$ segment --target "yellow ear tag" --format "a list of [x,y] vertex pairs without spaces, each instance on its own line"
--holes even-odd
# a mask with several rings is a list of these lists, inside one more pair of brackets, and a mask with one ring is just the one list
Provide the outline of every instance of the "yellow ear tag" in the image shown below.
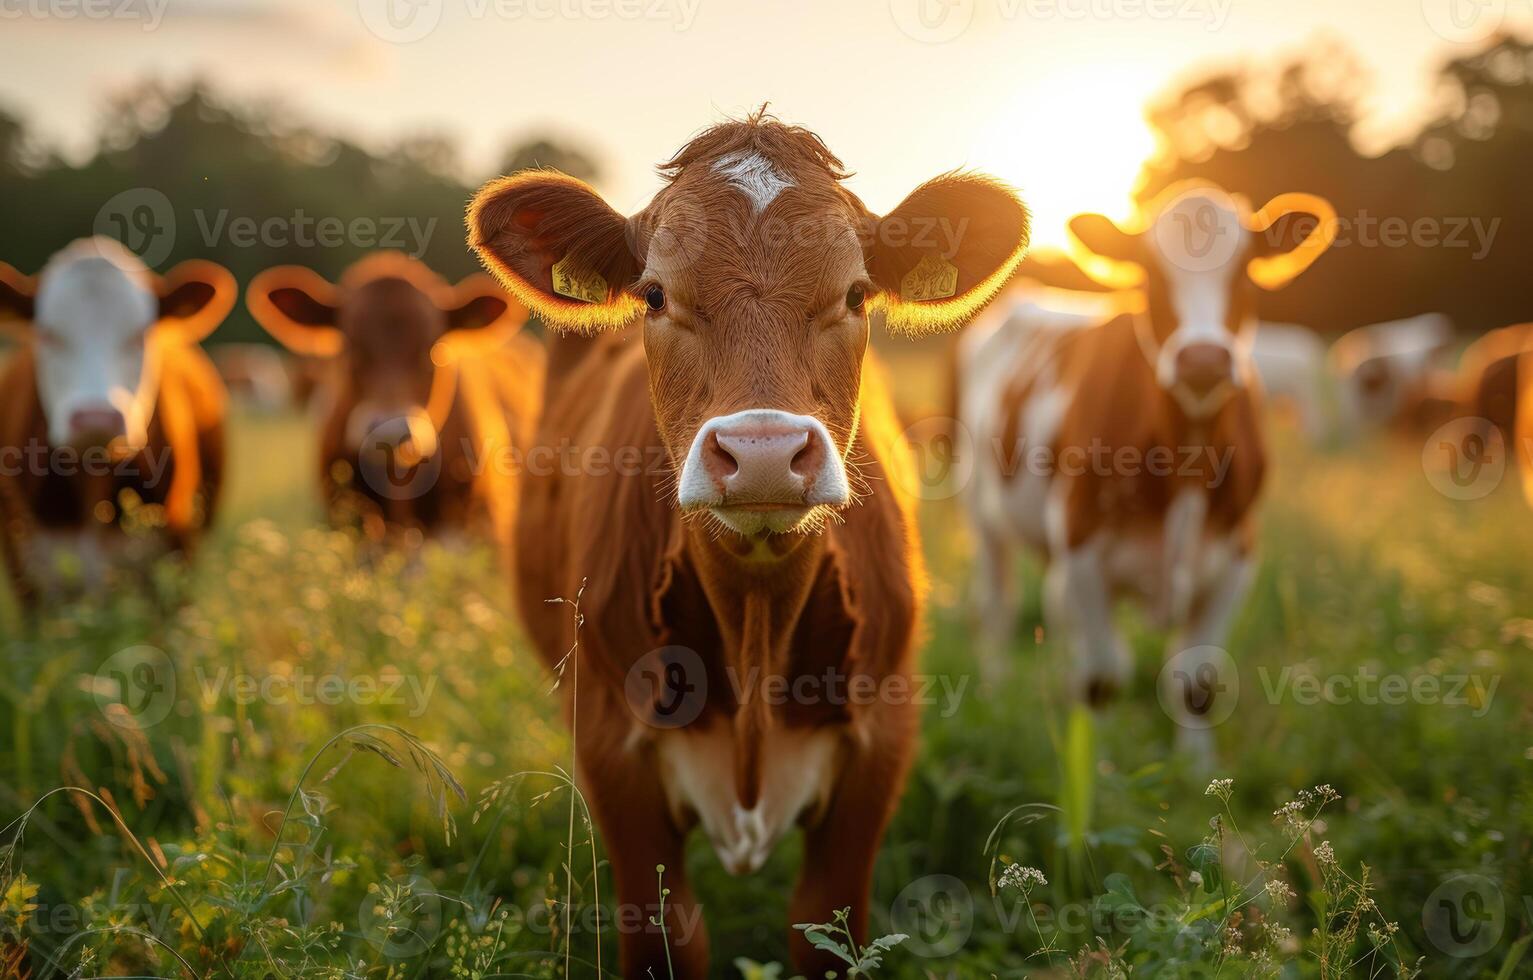
[[554,293],[583,302],[596,304],[606,302],[608,295],[608,284],[601,275],[593,271],[577,273],[570,256],[566,256],[552,266],[552,281]]
[[954,296],[957,290],[958,270],[953,264],[933,254],[927,254],[903,278],[900,292],[901,298],[907,301],[920,301],[941,299]]

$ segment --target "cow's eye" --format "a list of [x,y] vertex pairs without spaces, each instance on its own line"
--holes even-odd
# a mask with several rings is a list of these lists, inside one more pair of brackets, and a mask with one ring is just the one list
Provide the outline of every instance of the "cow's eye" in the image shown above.
[[665,294],[663,289],[659,284],[649,285],[645,292],[645,298],[648,309],[653,312],[660,312],[665,308],[666,302]]
[[863,308],[865,301],[865,289],[863,285],[859,283],[850,287],[846,296],[846,303],[848,308],[854,312],[859,311]]

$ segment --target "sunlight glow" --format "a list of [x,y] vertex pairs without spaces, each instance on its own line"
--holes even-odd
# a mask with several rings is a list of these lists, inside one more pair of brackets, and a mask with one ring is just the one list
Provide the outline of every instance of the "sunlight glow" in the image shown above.
[[1034,245],[1062,247],[1067,242],[1066,223],[1072,215],[1089,209],[1123,220],[1133,211],[1132,196],[1143,163],[1154,151],[1155,141],[1133,94],[1143,88],[1127,78],[1095,66],[1058,73],[1048,99],[1039,99],[1035,93],[1022,93],[997,114],[997,124],[977,139],[970,156],[973,167],[990,172],[1018,188],[1033,211]]

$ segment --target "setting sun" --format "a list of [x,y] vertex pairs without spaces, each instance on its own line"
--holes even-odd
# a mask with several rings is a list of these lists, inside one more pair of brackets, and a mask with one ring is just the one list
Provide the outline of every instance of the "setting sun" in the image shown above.
[[[1067,221],[1072,215],[1089,209],[1122,218],[1132,211],[1132,194],[1142,165],[1155,149],[1155,140],[1142,115],[1137,86],[1119,72],[1084,65],[1074,70],[1062,69],[1050,74],[1059,84],[1050,99],[1038,99],[1034,93],[1019,92],[998,114],[997,124],[979,135],[971,151],[971,166],[998,175],[1020,189],[1033,211],[1033,239],[1035,246],[1065,246]],[[1043,139],[1040,134],[1055,134],[1055,138]]]

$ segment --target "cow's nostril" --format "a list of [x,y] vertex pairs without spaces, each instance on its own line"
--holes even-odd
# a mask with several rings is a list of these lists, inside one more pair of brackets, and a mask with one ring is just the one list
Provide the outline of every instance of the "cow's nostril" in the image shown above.
[[739,470],[739,462],[735,455],[719,441],[718,434],[714,432],[707,435],[703,451],[704,461],[707,471],[715,480],[723,481],[735,475]]
[[815,437],[813,433],[806,433],[805,445],[794,455],[790,463],[790,468],[795,474],[808,480],[817,473],[823,462],[824,450],[819,439]]

